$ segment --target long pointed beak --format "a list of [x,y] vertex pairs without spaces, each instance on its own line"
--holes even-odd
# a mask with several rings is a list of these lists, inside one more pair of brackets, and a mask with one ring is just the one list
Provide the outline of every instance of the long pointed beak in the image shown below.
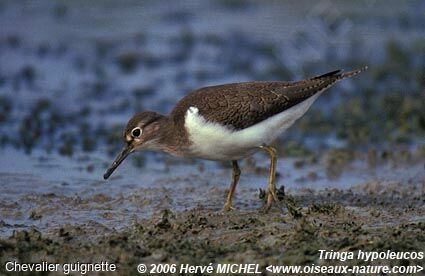
[[120,154],[119,154],[115,160],[107,170],[103,176],[103,177],[105,180],[109,178],[110,176],[115,170],[123,161],[129,154],[133,152],[133,147],[130,143],[128,146],[124,148]]

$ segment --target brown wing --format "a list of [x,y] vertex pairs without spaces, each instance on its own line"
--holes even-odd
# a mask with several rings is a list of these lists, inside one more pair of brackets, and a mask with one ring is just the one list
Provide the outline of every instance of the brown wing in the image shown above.
[[213,122],[217,122],[233,129],[243,129],[253,125],[287,109],[305,100],[320,91],[335,83],[338,79],[354,75],[355,71],[343,74],[338,70],[306,80],[295,82],[254,82],[236,83],[207,87],[197,90],[188,95],[179,102],[171,113],[171,118],[179,125],[183,126],[185,114],[189,107],[193,106],[199,108],[199,113],[207,120]]

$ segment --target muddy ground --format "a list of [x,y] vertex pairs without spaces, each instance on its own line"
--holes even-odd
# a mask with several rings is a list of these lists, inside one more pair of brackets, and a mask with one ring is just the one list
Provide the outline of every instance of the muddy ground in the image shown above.
[[[320,1],[311,7],[311,1],[284,2],[236,1],[187,1],[182,5],[167,1],[121,1],[89,2],[83,10],[79,1],[43,1],[0,1],[0,172],[0,275],[7,274],[4,264],[8,261],[20,262],[83,263],[107,261],[118,266],[117,275],[135,275],[138,263],[190,264],[256,263],[263,272],[267,266],[283,264],[318,265],[322,264],[423,265],[423,260],[340,261],[319,259],[319,249],[345,252],[366,251],[422,251],[425,246],[425,74],[424,6],[422,1]],[[121,131],[132,113],[148,109],[167,114],[178,100],[192,90],[202,86],[252,80],[297,80],[341,68],[348,70],[368,65],[370,69],[355,78],[342,82],[321,96],[305,116],[275,143],[280,157],[277,163],[279,194],[295,206],[296,218],[285,209],[274,208],[268,213],[261,212],[268,173],[268,159],[260,152],[241,162],[242,174],[234,203],[235,210],[229,213],[221,213],[231,175],[229,163],[177,159],[164,154],[146,152],[135,154],[123,163],[107,182],[102,179],[103,173],[122,146]]]
[[[256,263],[263,272],[268,265],[309,265],[313,264],[362,265],[424,265],[421,260],[400,260],[365,262],[361,260],[320,260],[318,250],[351,251],[422,251],[425,245],[424,171],[423,152],[419,151],[409,157],[408,166],[397,158],[387,161],[378,156],[374,165],[362,155],[351,161],[337,162],[328,160],[340,160],[341,152],[324,153],[325,159],[305,158],[281,158],[279,185],[289,182],[284,192],[282,185],[278,196],[293,203],[301,216],[295,218],[286,209],[282,210],[276,206],[266,214],[261,209],[264,199],[259,189],[265,187],[267,175],[266,159],[257,158],[244,163],[242,171],[249,176],[241,179],[235,202],[236,210],[226,213],[221,211],[226,192],[227,179],[230,175],[230,168],[216,168],[210,173],[208,163],[195,163],[185,165],[193,168],[189,176],[170,178],[166,174],[151,187],[131,187],[121,186],[122,191],[118,195],[112,190],[106,193],[111,184],[89,181],[83,185],[91,186],[81,193],[58,191],[47,193],[25,193],[15,202],[2,201],[2,234],[11,233],[0,240],[1,262],[16,260],[22,263],[35,263],[45,261],[53,263],[92,262],[106,261],[116,264],[120,275],[134,275],[138,264],[183,264],[204,265],[224,263]],[[361,173],[365,179],[350,187],[342,187],[349,179]],[[321,180],[328,184],[328,188],[320,188]],[[174,169],[172,165],[158,170],[165,171]],[[5,221],[21,221],[21,224],[9,224]],[[9,187],[8,192],[13,193],[14,189]],[[247,178],[255,179],[252,183]],[[290,164],[286,169],[284,163]]]
[[[267,214],[256,211],[239,210],[224,214],[218,211],[200,206],[184,212],[174,212],[169,209],[164,209],[157,215],[149,219],[138,220],[124,230],[118,231],[99,225],[67,225],[44,234],[35,229],[15,232],[10,238],[1,240],[2,262],[15,259],[27,263],[47,261],[54,263],[65,263],[80,260],[86,262],[108,261],[117,265],[120,275],[134,275],[137,264],[168,263],[180,264],[207,265],[211,263],[258,263],[262,271],[270,264],[276,265],[342,264],[338,261],[319,261],[318,250],[323,249],[347,251],[363,250],[368,251],[422,251],[425,245],[423,194],[400,198],[397,189],[384,189],[362,195],[351,192],[329,191],[324,194],[307,194],[294,197],[303,214],[302,218],[296,219],[278,210],[274,210]],[[374,265],[423,265],[422,261],[393,260],[393,261],[374,261]],[[365,265],[364,261],[346,261],[343,265],[354,264]]]

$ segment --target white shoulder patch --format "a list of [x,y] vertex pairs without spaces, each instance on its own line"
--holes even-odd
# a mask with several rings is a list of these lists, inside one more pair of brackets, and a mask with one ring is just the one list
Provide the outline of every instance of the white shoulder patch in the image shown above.
[[198,114],[199,113],[199,109],[197,107],[191,106],[190,108],[189,106],[188,112],[189,112],[194,115]]

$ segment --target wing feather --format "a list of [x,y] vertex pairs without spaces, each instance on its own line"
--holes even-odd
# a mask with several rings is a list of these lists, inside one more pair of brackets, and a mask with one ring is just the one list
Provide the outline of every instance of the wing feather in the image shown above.
[[207,121],[219,123],[232,129],[239,130],[249,127],[289,108],[309,98],[318,92],[327,88],[342,78],[351,76],[361,71],[359,70],[350,72],[343,74],[341,70],[337,70],[309,79],[296,82],[255,82],[235,83],[201,88],[189,94],[178,103],[170,115],[175,122],[183,128],[185,114],[189,107],[193,106],[198,108],[199,112]]

